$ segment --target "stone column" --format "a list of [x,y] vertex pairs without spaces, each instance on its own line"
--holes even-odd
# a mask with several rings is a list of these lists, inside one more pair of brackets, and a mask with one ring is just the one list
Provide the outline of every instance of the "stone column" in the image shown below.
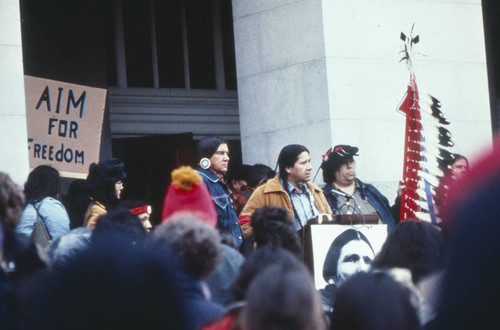
[[280,149],[287,144],[301,144],[310,149],[315,169],[319,164],[319,157],[331,144],[331,127],[322,14],[322,5],[320,1],[257,1],[233,0],[235,42],[242,149],[244,162],[252,164],[258,162],[264,163],[274,168]]
[[3,0],[0,9],[0,24],[2,33],[0,33],[0,73],[0,171],[7,172],[17,184],[23,185],[29,172],[28,152],[24,83],[21,33],[19,1],[15,0]]
[[[448,128],[456,145],[451,151],[461,153],[472,159],[481,150],[490,146],[492,137],[481,0],[471,0],[459,2],[395,0],[233,0],[233,11],[240,119],[243,159],[247,164],[262,162],[274,167],[280,148],[291,143],[303,144],[310,149],[315,173],[320,164],[321,156],[332,144],[351,144],[360,148],[357,160],[357,176],[362,180],[373,183],[391,199],[395,196],[398,181],[402,175],[405,118],[396,111],[405,91],[409,76],[405,63],[401,62],[403,45],[399,37],[401,32],[409,33],[414,22],[414,34],[419,34],[421,40],[416,46],[414,69],[421,92],[426,92],[441,100],[443,113],[451,122]],[[321,184],[321,172],[315,182]]]

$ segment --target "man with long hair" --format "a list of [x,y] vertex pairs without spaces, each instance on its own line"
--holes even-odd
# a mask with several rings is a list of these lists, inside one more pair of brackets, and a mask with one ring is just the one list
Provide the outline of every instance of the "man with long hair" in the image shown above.
[[229,232],[235,241],[239,248],[243,241],[243,236],[236,211],[233,204],[232,193],[227,183],[226,175],[228,171],[229,161],[229,151],[227,142],[220,137],[213,136],[203,138],[198,142],[196,151],[197,161],[196,170],[201,176],[211,195],[217,214],[217,228]]
[[255,190],[242,211],[239,219],[246,237],[252,232],[249,222],[251,217],[256,210],[264,206],[271,206],[282,207],[287,210],[289,218],[294,222],[294,226],[297,231],[301,230],[310,220],[321,214],[327,214],[331,216],[332,212],[321,189],[316,185],[310,181],[312,167],[310,163],[309,149],[301,145],[293,144],[284,147],[279,154],[278,160],[279,174]]

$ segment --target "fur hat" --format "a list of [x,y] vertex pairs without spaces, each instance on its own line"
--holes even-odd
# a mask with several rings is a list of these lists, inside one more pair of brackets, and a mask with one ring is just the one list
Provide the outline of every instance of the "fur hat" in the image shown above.
[[107,184],[116,182],[125,179],[127,175],[124,170],[124,163],[120,159],[114,158],[109,158],[111,159],[104,160],[97,163],[92,163],[89,168],[89,172],[87,176],[85,185],[89,190],[98,189],[107,185]]
[[212,198],[206,186],[203,182],[201,176],[192,168],[188,166],[182,166],[171,173],[172,181],[168,189],[164,202],[162,216],[162,222],[167,222],[176,212],[184,212],[193,213],[199,216],[203,220],[215,228],[217,221],[217,215]]
[[357,151],[358,153],[359,148],[353,146],[347,145],[337,145],[327,150],[328,151],[322,156],[323,160],[322,167],[327,164],[334,163],[341,163],[355,156],[358,156]]
[[322,162],[320,167],[323,171],[323,178],[325,183],[331,182],[334,177],[334,173],[348,160],[353,158],[354,156],[358,156],[357,151],[358,153],[359,148],[353,146],[347,145],[337,145],[327,150],[327,151],[322,157]]

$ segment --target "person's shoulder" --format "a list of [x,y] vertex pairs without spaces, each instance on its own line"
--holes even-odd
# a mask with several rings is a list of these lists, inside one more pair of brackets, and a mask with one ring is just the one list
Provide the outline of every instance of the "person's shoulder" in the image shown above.
[[89,205],[86,213],[91,214],[102,214],[107,212],[106,207],[102,204],[97,201],[93,200]]
[[31,203],[27,203],[24,208],[23,210],[23,214],[26,213],[36,212],[35,205],[34,205]]
[[38,204],[35,205],[35,207],[38,211],[38,212],[42,217],[46,217],[50,218],[54,216],[58,217],[62,215],[67,213],[65,208],[61,201],[55,198],[51,197],[45,197],[45,198],[41,200]]
[[221,244],[221,250],[224,258],[228,259],[231,263],[239,264],[240,266],[244,263],[245,259],[245,257],[236,249],[225,244]]
[[55,198],[48,196],[50,197],[46,197],[40,202],[40,206],[42,207],[46,206],[51,207],[56,206],[64,208],[64,206],[61,201]]
[[250,187],[246,186],[243,186],[239,194],[244,197],[247,201],[249,199],[255,190]]
[[263,185],[257,188],[255,192],[257,192],[257,190],[262,191],[262,189],[264,193],[271,193],[279,191],[284,191],[284,190],[281,184],[280,180],[278,176],[275,177],[269,180]]
[[323,193],[323,189],[319,187],[320,186],[314,183],[309,181],[308,183],[307,181],[308,187],[309,185],[309,189],[313,190],[319,193],[319,192]]
[[19,223],[16,228],[16,231],[20,231],[23,226],[29,223],[30,223],[34,222],[37,216],[36,210],[34,206],[32,204],[28,203],[25,207],[20,217],[19,222]]
[[358,178],[354,179],[356,180],[358,185],[363,191],[370,190],[375,191],[379,193],[378,189],[374,186],[371,184],[363,181]]
[[250,205],[254,205],[255,201],[265,195],[265,184],[256,188],[247,200],[242,210],[241,214],[244,214],[245,209],[249,209],[247,208],[250,207]]
[[358,179],[356,179],[359,183],[361,188],[364,193],[369,193],[373,195],[375,196],[373,197],[378,197],[380,198],[387,199],[375,186],[369,183],[366,183]]
[[200,174],[205,184],[215,183],[219,181],[219,179],[215,174],[208,170],[204,169],[200,167],[196,167],[196,171]]

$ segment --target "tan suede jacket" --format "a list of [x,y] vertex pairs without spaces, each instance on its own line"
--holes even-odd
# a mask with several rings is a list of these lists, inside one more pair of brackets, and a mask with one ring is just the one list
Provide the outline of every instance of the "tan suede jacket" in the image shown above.
[[100,203],[96,201],[92,201],[90,205],[88,207],[84,217],[84,227],[90,228],[94,228],[97,222],[98,217],[102,215],[107,213],[105,206]]
[[[265,184],[257,188],[253,193],[240,214],[239,219],[244,235],[247,236],[252,232],[252,229],[249,222],[251,217],[256,210],[264,206],[273,206],[285,208],[288,212],[289,217],[293,222],[294,216],[293,207],[289,196],[282,186],[278,176],[276,176]],[[307,182],[308,188],[313,194],[314,200],[320,213],[330,214],[331,216],[332,212],[327,202],[322,190],[318,186],[311,182]]]

